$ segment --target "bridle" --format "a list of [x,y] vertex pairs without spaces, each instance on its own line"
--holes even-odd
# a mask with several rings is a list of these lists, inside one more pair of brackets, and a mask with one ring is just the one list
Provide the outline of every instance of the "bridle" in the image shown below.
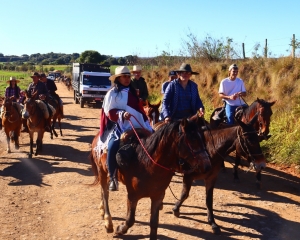
[[[5,111],[7,110],[3,111],[5,117],[6,115],[8,122],[13,123],[17,121],[18,121],[19,118],[17,116],[15,120],[11,120],[12,115],[8,113],[12,112],[10,111]],[[7,109],[6,104],[8,103],[4,103],[3,105],[5,109]],[[14,106],[11,104],[10,108],[11,108]]]
[[[240,146],[244,153],[250,157],[251,161],[251,166],[253,166],[257,171],[255,163],[255,157],[259,156],[263,156],[263,153],[251,153],[251,152],[248,147],[249,143],[248,139],[244,136],[252,134],[258,135],[256,131],[247,132],[243,132],[241,129],[241,134],[239,134],[239,129],[241,128],[237,128],[237,135]],[[243,139],[244,143],[244,147],[241,140]]]

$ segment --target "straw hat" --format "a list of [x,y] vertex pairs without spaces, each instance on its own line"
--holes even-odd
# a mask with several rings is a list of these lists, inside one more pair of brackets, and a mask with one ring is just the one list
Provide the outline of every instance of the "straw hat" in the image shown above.
[[14,77],[9,77],[11,78],[7,81],[8,85],[11,81],[15,81],[17,83],[21,82],[19,81],[21,80],[18,80]]
[[141,72],[142,71],[142,67],[139,65],[134,65],[133,68],[133,70],[129,72],[133,72],[131,73],[136,72]]
[[115,74],[109,77],[109,80],[113,81],[118,77],[122,75],[127,75],[131,76],[130,71],[127,66],[118,66],[115,70]]

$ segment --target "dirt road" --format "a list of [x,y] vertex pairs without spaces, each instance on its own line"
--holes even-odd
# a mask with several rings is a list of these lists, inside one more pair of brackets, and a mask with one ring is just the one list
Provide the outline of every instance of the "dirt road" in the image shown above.
[[[27,134],[21,133],[21,148],[17,152],[12,146],[12,153],[7,154],[3,131],[0,131],[0,187],[1,191],[0,200],[0,239],[6,240],[15,239],[37,239],[41,240],[48,239],[149,239],[150,199],[142,199],[137,206],[136,223],[125,236],[119,237],[106,233],[99,212],[100,189],[96,187],[90,187],[86,185],[93,182],[93,177],[88,159],[90,144],[99,127],[99,109],[86,106],[82,109],[73,103],[72,93],[61,83],[57,83],[58,93],[64,101],[66,118],[62,120],[63,136],[51,140],[48,132],[44,138],[43,154],[28,160],[29,140]],[[211,228],[207,223],[205,203],[205,191],[202,180],[195,182],[189,198],[181,209],[181,217],[177,218],[172,215],[172,207],[176,200],[169,189],[166,190],[166,196],[164,200],[164,208],[160,213],[160,222],[158,232],[158,239],[273,239],[300,239],[300,189],[299,178],[271,168],[266,169],[263,175],[263,190],[255,189],[254,172],[245,173],[242,169],[240,173],[241,182],[235,185],[232,180],[231,164],[227,164],[227,173],[220,172],[214,197],[214,206],[216,222],[221,226],[222,236],[213,235]],[[115,227],[124,221],[126,213],[126,191],[124,186],[120,184],[120,191],[110,193],[110,205]],[[169,186],[178,198],[181,190],[181,178],[176,175]]]

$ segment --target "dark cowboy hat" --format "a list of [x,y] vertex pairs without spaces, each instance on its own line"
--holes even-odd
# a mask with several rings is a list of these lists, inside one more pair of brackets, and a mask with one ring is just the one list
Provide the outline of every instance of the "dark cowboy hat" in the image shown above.
[[42,73],[40,76],[40,78],[48,77],[44,74],[46,73]]
[[200,73],[196,72],[193,72],[191,67],[190,64],[184,63],[182,63],[179,69],[180,70],[174,70],[177,72],[191,72],[191,74],[197,75]]
[[29,77],[33,78],[35,76],[40,77],[39,73],[37,72],[35,72]]

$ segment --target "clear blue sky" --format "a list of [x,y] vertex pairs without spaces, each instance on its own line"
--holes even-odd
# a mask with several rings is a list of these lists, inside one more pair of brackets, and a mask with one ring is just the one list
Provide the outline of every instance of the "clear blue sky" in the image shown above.
[[300,40],[300,22],[299,17],[300,1],[294,0],[277,1],[271,0],[252,0],[244,1],[230,0],[134,0],[52,0],[48,1],[40,0],[0,0],[1,11],[0,16],[0,53],[7,55],[16,55],[53,52],[58,53],[81,53],[86,50],[97,50],[100,54],[116,56],[137,55],[141,57],[155,56],[160,55],[163,50],[173,54],[178,54],[182,47],[183,40],[187,40],[187,35],[190,31],[201,41],[208,34],[216,39],[229,37],[239,46],[245,43],[246,56],[250,57],[256,43],[261,43],[261,48],[258,53],[261,54],[266,39],[268,39],[269,49],[275,56],[289,55],[291,49],[289,44],[293,34]]

